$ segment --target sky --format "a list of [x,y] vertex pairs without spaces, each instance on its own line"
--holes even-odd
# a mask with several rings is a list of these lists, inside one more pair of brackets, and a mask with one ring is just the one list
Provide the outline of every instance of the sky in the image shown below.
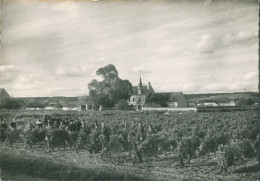
[[225,92],[258,91],[258,2],[222,1],[214,2],[208,1],[164,1],[96,1],[92,2],[80,1],[55,2],[33,1],[3,1],[1,11],[1,53],[0,76],[0,87],[5,88],[10,95],[14,97],[76,96],[88,95],[88,83],[94,79],[102,80],[96,74],[96,70],[109,64],[115,65],[121,79],[128,79],[134,86],[138,84],[140,73],[144,84],[150,82],[156,92],[210,93]]

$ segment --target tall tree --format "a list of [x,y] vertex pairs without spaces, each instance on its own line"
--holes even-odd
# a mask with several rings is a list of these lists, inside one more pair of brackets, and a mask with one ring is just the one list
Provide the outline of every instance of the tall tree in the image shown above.
[[110,64],[102,68],[99,68],[96,72],[97,75],[102,76],[103,80],[102,81],[98,81],[95,79],[91,81],[88,85],[90,98],[93,105],[94,106],[102,105],[104,107],[112,107],[120,100],[128,100],[131,95],[132,86],[130,82],[127,80],[123,80],[119,78],[118,73],[114,65]]
[[109,83],[115,79],[119,78],[118,76],[118,72],[115,67],[114,65],[110,64],[102,68],[99,68],[96,72],[96,74],[102,76],[105,82],[108,83]]

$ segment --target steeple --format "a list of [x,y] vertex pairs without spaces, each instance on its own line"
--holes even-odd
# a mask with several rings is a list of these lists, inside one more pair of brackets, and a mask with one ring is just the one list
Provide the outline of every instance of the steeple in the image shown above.
[[140,72],[140,78],[138,86],[138,94],[142,94],[142,88],[143,84],[142,86],[141,74],[141,70]]
[[138,89],[141,89],[143,85],[142,86],[142,81],[140,76],[139,84],[138,85]]

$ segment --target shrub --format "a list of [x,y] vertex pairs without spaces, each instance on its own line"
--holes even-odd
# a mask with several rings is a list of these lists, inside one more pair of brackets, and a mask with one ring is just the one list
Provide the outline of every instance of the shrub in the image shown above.
[[218,137],[216,139],[218,140],[216,140],[218,145],[222,145],[221,144],[225,145],[229,143],[230,136],[226,133],[220,133],[216,135]]
[[226,148],[224,153],[224,157],[227,162],[227,165],[228,167],[233,165],[235,159],[233,151],[229,146],[228,148]]
[[248,140],[246,140],[241,143],[239,145],[241,151],[243,156],[246,158],[253,158],[255,156],[255,152],[253,148]]
[[203,146],[201,152],[202,153],[204,154],[217,151],[218,145],[217,140],[215,136],[210,137],[208,134],[204,139],[202,143]]
[[234,160],[237,161],[241,160],[243,156],[242,153],[241,149],[238,144],[233,144],[235,145],[231,145],[231,148],[234,156]]
[[195,142],[193,138],[183,138],[179,143],[179,148],[181,151],[184,158],[188,158],[189,160],[194,156],[197,149],[196,144],[197,146],[196,140]]
[[203,138],[205,137],[206,133],[203,129],[202,130],[198,124],[193,130],[193,135],[194,137]]
[[166,133],[160,132],[158,133],[159,139],[159,150],[163,151],[167,153],[170,149],[175,150],[175,149],[177,146],[176,138],[175,138],[171,135],[170,135]]
[[118,135],[114,134],[112,134],[110,138],[110,146],[112,151],[115,152],[119,152],[123,151],[123,147],[121,143],[120,145],[120,139]]
[[144,141],[141,145],[141,148],[144,154],[144,155],[148,156],[152,156],[156,155],[156,154],[158,151],[159,143],[160,143],[158,135],[151,135],[150,137],[145,140]]

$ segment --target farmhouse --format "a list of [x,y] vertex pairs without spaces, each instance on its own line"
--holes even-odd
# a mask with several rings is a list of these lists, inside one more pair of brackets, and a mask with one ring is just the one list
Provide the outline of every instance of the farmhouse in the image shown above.
[[2,102],[3,101],[7,99],[11,98],[9,94],[6,92],[4,88],[0,88],[0,105]]
[[205,102],[201,105],[206,106],[210,106],[208,107],[215,106],[213,107],[218,106],[218,104],[214,102]]
[[220,106],[235,106],[238,104],[233,100],[229,101],[231,102],[224,102],[217,104]]

